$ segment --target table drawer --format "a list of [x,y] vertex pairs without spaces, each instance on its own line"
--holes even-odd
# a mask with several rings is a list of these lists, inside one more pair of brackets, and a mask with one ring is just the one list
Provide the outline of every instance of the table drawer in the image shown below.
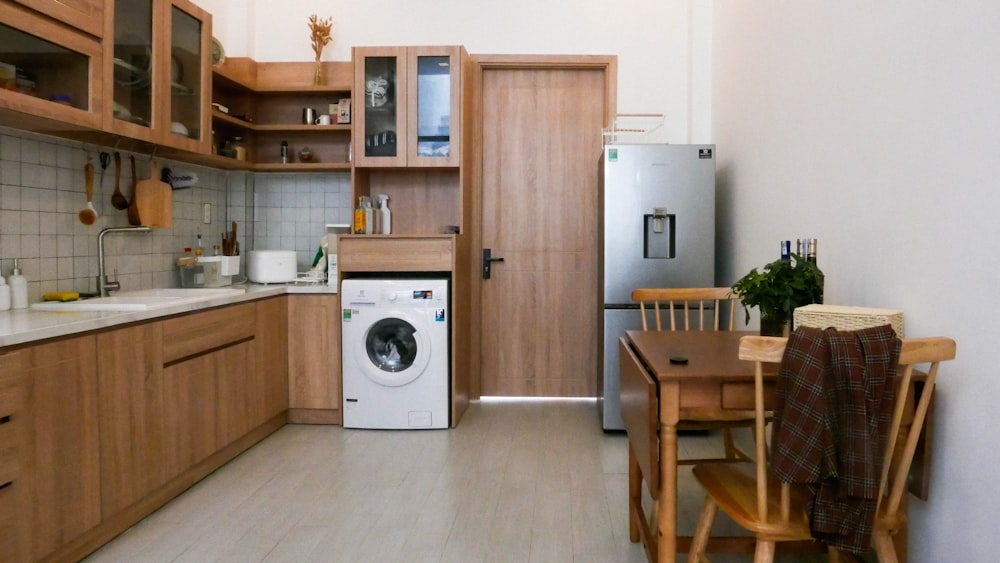
[[[728,409],[752,411],[755,409],[754,385],[751,381],[750,383],[723,383],[721,397],[722,402],[721,407],[724,409]],[[773,380],[765,381],[764,388],[764,394],[765,404],[768,409],[773,408],[775,397],[775,385]]]
[[163,321],[163,360],[165,364],[226,346],[255,336],[256,323],[255,304],[249,304],[236,305],[169,319]]

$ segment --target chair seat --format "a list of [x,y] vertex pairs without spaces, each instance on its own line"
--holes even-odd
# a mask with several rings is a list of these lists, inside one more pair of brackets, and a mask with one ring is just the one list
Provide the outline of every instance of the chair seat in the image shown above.
[[[811,540],[808,515],[805,509],[811,496],[807,489],[792,485],[789,522],[781,522],[780,517],[781,511],[777,495],[769,495],[768,522],[762,522],[758,519],[756,477],[756,464],[752,462],[741,462],[737,463],[708,463],[695,465],[693,469],[694,476],[716,504],[737,523],[760,538],[777,541]],[[777,491],[781,485],[780,479],[768,471],[768,489]]]

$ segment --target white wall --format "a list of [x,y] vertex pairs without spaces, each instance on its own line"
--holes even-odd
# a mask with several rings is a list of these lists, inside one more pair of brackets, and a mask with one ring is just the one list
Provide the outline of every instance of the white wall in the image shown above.
[[351,46],[462,44],[473,54],[569,54],[618,55],[619,72],[618,111],[622,113],[663,113],[666,123],[659,136],[670,142],[705,142],[709,136],[710,78],[705,64],[693,69],[690,61],[706,60],[711,38],[704,31],[711,13],[709,3],[692,0],[661,1],[623,0],[613,3],[597,0],[510,0],[503,2],[456,0],[383,0],[379,2],[330,2],[326,0],[301,0],[281,2],[270,0],[195,0],[213,15],[214,34],[222,43],[228,56],[248,56],[259,61],[311,61],[314,57],[309,38],[308,16],[333,17],[333,39],[323,52],[323,60],[351,60]]
[[1000,490],[994,478],[1000,462],[995,416],[1000,389],[995,358],[987,353],[997,347],[1000,274],[1000,229],[998,225],[1000,162],[1000,68],[995,57],[1000,50],[1000,4],[992,0],[944,3],[933,0],[819,2],[715,0],[713,23],[713,139],[720,155],[721,281],[729,284],[749,269],[777,258],[779,239],[819,238],[819,263],[827,275],[826,302],[903,309],[907,336],[951,335],[958,342],[958,359],[943,370],[937,402],[930,502],[911,502],[910,561],[996,561],[996,524],[1000,511]]

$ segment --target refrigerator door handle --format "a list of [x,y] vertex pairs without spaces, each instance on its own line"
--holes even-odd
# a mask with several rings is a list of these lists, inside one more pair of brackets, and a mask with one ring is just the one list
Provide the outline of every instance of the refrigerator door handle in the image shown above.
[[490,248],[484,248],[482,252],[482,279],[486,280],[491,278],[491,270],[493,262],[504,262],[504,257],[492,257]]

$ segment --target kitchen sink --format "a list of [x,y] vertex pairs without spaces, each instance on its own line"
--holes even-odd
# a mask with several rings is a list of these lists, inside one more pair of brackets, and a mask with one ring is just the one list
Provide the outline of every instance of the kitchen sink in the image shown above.
[[225,288],[169,288],[118,292],[108,297],[62,302],[54,301],[32,304],[30,309],[46,311],[144,311],[200,302],[219,298],[245,294],[245,289]]

